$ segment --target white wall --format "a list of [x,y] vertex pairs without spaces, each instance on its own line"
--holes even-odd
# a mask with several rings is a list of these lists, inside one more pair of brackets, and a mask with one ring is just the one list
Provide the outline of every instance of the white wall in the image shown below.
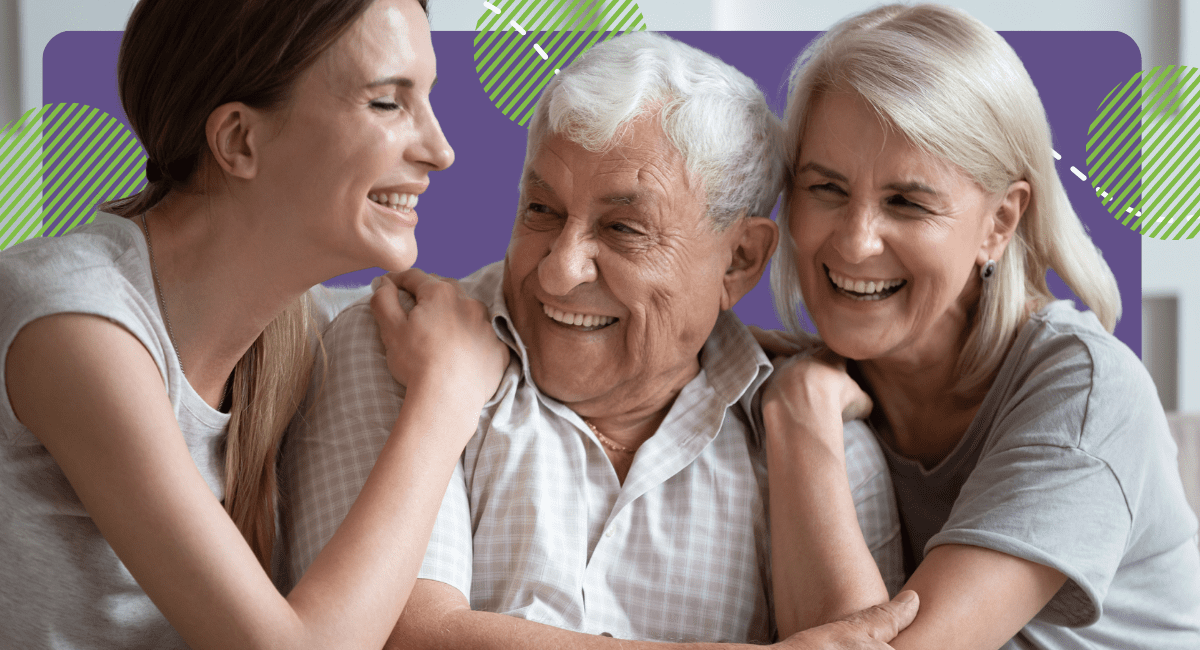
[[[1179,0],[1011,0],[1004,2],[989,0],[941,0],[942,4],[962,8],[995,30],[1055,30],[1121,31],[1131,36],[1142,50],[1144,66],[1177,63],[1179,40]],[[713,0],[713,29],[738,30],[793,30],[816,31],[826,29],[842,17],[883,4],[878,0],[843,0],[836,2],[805,0]]]
[[[710,0],[635,0],[649,28],[662,31],[671,30],[706,30],[711,29],[713,9]],[[429,0],[431,26],[436,30],[473,30],[480,15],[485,11],[481,0]]]
[[1159,295],[1175,295],[1179,302],[1178,327],[1179,411],[1200,411],[1200,284],[1195,279],[1200,257],[1200,238],[1181,241],[1166,241],[1144,238],[1142,250],[1143,256],[1143,292],[1144,296]]
[[19,25],[16,0],[0,0],[0,128],[14,121],[20,113],[19,84]]
[[132,8],[136,4],[136,0],[15,0],[18,6],[20,50],[19,55],[20,85],[20,113],[41,105],[42,87],[41,70],[43,49],[52,37],[63,31],[93,31],[122,30]]

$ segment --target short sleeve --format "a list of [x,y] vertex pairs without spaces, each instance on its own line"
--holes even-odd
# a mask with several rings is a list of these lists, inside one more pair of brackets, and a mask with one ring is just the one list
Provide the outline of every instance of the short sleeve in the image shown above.
[[332,323],[323,336],[327,359],[326,367],[318,356],[305,405],[293,421],[286,438],[281,471],[281,490],[285,543],[293,586],[334,534],[355,501],[391,431],[403,402],[404,388],[394,381],[387,368],[385,351],[368,305],[364,300],[349,307]]
[[899,516],[890,476],[884,455],[877,441],[865,423],[856,420],[846,424],[844,428],[845,453],[848,476],[859,524],[868,548],[875,560],[889,594],[894,596],[904,584],[903,553]]
[[463,463],[461,459],[455,467],[437,517],[418,578],[443,582],[459,590],[469,603],[473,576],[473,539],[469,503]]
[[29,323],[46,316],[68,313],[86,314],[104,318],[124,328],[144,346],[152,357],[170,393],[177,395],[180,389],[179,380],[172,386],[165,349],[172,347],[165,329],[157,324],[158,306],[146,299],[154,294],[148,286],[134,286],[139,279],[149,283],[148,278],[130,277],[137,265],[138,251],[131,246],[121,250],[122,234],[118,228],[107,225],[100,236],[96,235],[97,227],[88,227],[89,233],[73,233],[71,238],[31,240],[6,251],[0,259],[0,442],[28,446],[41,443],[16,417],[3,384],[8,350],[18,334]]
[[964,544],[988,548],[1053,568],[1067,576],[1068,581],[1037,617],[1046,623],[1073,626],[1089,625],[1099,619],[1102,603],[1123,555],[1131,527],[1131,517],[1119,483],[1107,463],[1077,448],[1046,445],[1031,445],[1001,450],[983,457],[966,482],[944,528],[927,543],[926,552],[941,544]]

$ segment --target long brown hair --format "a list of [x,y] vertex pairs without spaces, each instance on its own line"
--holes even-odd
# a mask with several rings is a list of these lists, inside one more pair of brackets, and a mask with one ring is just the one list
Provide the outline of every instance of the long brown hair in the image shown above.
[[[156,205],[172,190],[187,187],[208,150],[204,128],[209,114],[222,104],[237,101],[265,111],[283,106],[299,76],[359,18],[375,0],[141,0],[132,11],[121,46],[118,64],[118,85],[123,107],[148,156],[148,185],[139,193],[101,206],[105,210],[131,219]],[[306,388],[312,363],[314,330],[306,293],[273,320],[234,367],[231,416],[225,447],[225,508],[268,572],[275,534],[276,460],[280,439]],[[417,0],[424,10],[427,1]]]

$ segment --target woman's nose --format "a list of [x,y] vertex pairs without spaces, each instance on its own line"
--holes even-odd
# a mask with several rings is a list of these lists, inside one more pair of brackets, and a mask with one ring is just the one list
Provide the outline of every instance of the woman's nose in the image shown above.
[[407,157],[410,161],[423,164],[434,170],[444,170],[454,163],[455,156],[454,151],[447,140],[431,107],[426,103],[425,108],[415,125],[419,135],[409,149]]
[[850,263],[859,263],[883,252],[883,243],[878,231],[878,214],[868,206],[852,203],[847,208],[847,214],[838,227],[833,238],[833,247],[843,259]]
[[544,291],[556,296],[567,296],[576,286],[596,281],[598,276],[598,271],[595,258],[598,251],[598,245],[586,225],[575,219],[569,217],[566,224],[551,243],[547,253],[538,266],[539,281]]

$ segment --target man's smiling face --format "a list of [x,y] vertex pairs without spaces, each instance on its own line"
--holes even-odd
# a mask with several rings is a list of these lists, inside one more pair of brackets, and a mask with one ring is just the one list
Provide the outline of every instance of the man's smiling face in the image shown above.
[[721,308],[724,276],[732,255],[727,232],[715,232],[707,215],[703,188],[690,186],[682,157],[666,137],[656,114],[634,121],[615,147],[598,154],[555,134],[546,134],[524,170],[521,201],[506,258],[504,295],[516,329],[527,347],[533,379],[544,393],[568,405],[587,418],[631,411],[659,399],[665,389],[676,390],[699,372],[697,354],[711,332]]

